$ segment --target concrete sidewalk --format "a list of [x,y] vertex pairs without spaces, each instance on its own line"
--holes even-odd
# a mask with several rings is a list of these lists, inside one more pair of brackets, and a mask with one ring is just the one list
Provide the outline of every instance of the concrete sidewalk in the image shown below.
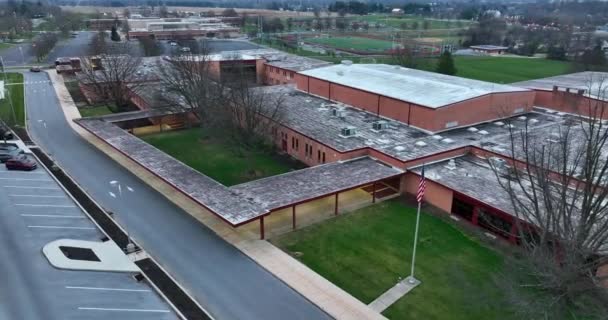
[[252,236],[251,232],[243,232],[230,226],[177,190],[84,129],[76,124],[72,120],[80,117],[80,113],[70,96],[61,76],[57,75],[55,71],[48,71],[49,76],[61,103],[65,115],[72,128],[85,139],[144,181],[171,201],[211,229],[217,234],[236,247],[289,286],[330,315],[337,319],[386,319],[386,318],[316,273],[292,257],[263,240],[254,240],[257,235]]

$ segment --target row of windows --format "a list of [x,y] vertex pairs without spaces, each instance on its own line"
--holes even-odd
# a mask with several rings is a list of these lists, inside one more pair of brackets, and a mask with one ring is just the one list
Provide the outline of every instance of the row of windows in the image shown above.
[[276,67],[268,66],[269,70],[270,73],[274,73],[281,74],[286,77],[293,78],[296,72],[284,70]]
[[[308,158],[312,158],[313,156],[313,145],[311,144],[305,143],[305,157]],[[321,163],[325,163],[326,161],[326,154],[319,149],[317,151],[317,162]],[[292,150],[299,151],[299,139],[293,136],[291,138],[291,146]],[[281,137],[287,139],[287,135],[282,132],[281,133]],[[275,133],[273,134],[276,134],[276,130]]]

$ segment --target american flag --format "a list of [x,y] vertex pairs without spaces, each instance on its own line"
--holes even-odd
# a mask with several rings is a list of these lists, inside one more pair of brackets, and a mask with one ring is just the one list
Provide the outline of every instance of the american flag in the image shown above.
[[423,165],[420,178],[419,185],[418,184],[417,199],[418,203],[421,203],[423,199],[426,187],[425,175],[425,171],[424,165]]

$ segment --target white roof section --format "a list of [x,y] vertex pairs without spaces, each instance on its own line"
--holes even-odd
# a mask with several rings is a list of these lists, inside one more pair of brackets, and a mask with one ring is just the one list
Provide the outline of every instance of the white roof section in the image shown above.
[[532,89],[549,91],[553,90],[553,86],[557,86],[559,91],[563,91],[563,88],[578,90],[585,90],[584,95],[593,98],[606,101],[608,100],[608,72],[597,72],[587,71],[544,78],[525,81],[513,83],[513,85]]
[[0,81],[0,100],[5,98],[5,92],[4,81]]
[[343,85],[397,99],[432,108],[438,108],[458,102],[494,93],[505,92],[520,92],[529,90],[523,88],[469,79],[397,66],[381,64],[343,64],[334,65],[308,70],[300,73],[301,74]]

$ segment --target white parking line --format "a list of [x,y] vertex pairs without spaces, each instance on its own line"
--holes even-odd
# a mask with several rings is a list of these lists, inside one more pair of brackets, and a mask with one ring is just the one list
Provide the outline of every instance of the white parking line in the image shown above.
[[69,208],[73,208],[76,206],[72,205],[59,205],[41,204],[14,204],[17,206],[21,206],[40,207],[52,207]]
[[171,312],[169,310],[157,309],[132,309],[112,308],[106,308],[86,307],[78,307],[79,310],[86,310],[107,311],[113,311],[134,312],[144,312],[163,313],[167,313]]
[[39,217],[58,218],[75,218],[82,219],[86,218],[84,216],[76,215],[62,215],[36,214],[21,214],[21,216],[30,217]]
[[66,289],[74,289],[89,290],[110,291],[116,291],[137,292],[151,292],[151,290],[147,289],[129,289],[113,288],[95,287],[91,287],[71,286],[65,286]]
[[96,228],[90,227],[72,227],[54,226],[26,226],[29,228],[38,228],[57,229],[71,229],[88,230],[93,230]]
[[37,187],[31,186],[33,187],[27,186],[20,186],[6,185],[2,187],[9,188],[13,188],[30,189],[35,189],[52,190],[60,190],[59,188],[53,187]]
[[39,179],[21,178],[8,178],[0,177],[0,180],[9,180],[26,181],[46,181],[50,182],[53,180],[47,179]]
[[64,198],[64,196],[60,195],[25,195],[13,194],[9,194],[9,196],[16,197],[29,197],[46,198]]

